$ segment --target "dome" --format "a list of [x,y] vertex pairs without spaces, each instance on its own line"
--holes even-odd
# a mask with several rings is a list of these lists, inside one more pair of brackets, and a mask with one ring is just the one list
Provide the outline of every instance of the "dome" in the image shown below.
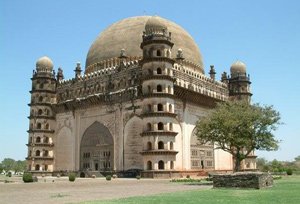
[[147,21],[145,25],[145,31],[147,32],[151,32],[153,30],[161,30],[161,31],[165,29],[166,30],[167,30],[167,26],[159,19],[163,19],[157,16],[154,16],[150,17]]
[[236,61],[236,62],[232,64],[230,70],[231,74],[246,74],[246,66],[243,62],[239,61]]
[[127,57],[142,57],[142,51],[140,47],[142,40],[142,36],[145,29],[145,25],[149,26],[162,27],[167,27],[168,31],[172,33],[172,41],[174,45],[172,49],[172,57],[175,58],[178,49],[182,48],[185,59],[199,65],[203,69],[199,69],[200,72],[204,73],[203,68],[202,56],[197,45],[191,36],[181,27],[173,22],[163,18],[156,16],[138,16],[124,19],[113,24],[103,31],[96,39],[93,43],[88,52],[86,60],[86,73],[89,66],[99,62],[120,56],[120,50],[125,49]]
[[52,71],[53,67],[53,63],[51,59],[49,57],[45,56],[44,56],[40,58],[39,58],[36,63],[36,68],[38,71],[41,70],[47,69],[51,71]]

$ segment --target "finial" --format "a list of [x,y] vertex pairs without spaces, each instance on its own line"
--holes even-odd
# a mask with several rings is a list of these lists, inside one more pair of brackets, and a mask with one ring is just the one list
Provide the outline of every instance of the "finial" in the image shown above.
[[126,52],[124,48],[122,48],[120,52],[120,54],[119,58],[127,58]]
[[210,78],[213,80],[215,80],[215,76],[216,72],[214,68],[214,65],[210,65],[210,70],[209,75],[210,73]]
[[179,60],[183,60],[184,58],[183,51],[180,47],[177,51],[177,56],[175,57]]
[[228,81],[227,72],[224,71],[222,74],[221,78],[221,82],[227,83]]
[[58,70],[56,77],[58,81],[60,81],[64,79],[63,71],[61,67],[59,67]]
[[82,72],[81,67],[81,66],[80,62],[77,62],[76,65],[76,67],[74,71],[75,73],[75,78],[78,79],[81,75],[81,70]]

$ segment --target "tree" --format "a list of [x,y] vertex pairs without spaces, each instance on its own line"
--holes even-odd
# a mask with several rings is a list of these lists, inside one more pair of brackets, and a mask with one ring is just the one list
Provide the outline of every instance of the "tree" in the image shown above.
[[2,163],[0,163],[0,172],[1,174],[4,169]]
[[256,160],[256,164],[257,168],[261,171],[267,171],[269,170],[268,168],[268,164],[267,166],[268,162],[265,158],[257,158]]
[[26,161],[25,161],[17,160],[19,161],[15,161],[15,163],[13,167],[13,170],[16,172],[22,172],[26,170]]
[[300,161],[300,155],[296,157],[293,159],[296,161]]
[[239,172],[241,161],[243,160],[254,150],[265,150],[269,151],[278,149],[279,141],[274,138],[273,131],[277,129],[277,127],[280,123],[280,116],[279,112],[275,111],[272,106],[261,106],[258,104],[251,105],[245,101],[228,101],[226,102],[218,103],[215,109],[211,111],[208,115],[200,119],[197,123],[197,127],[196,134],[200,142],[204,143],[209,142],[214,142],[219,150],[221,149],[232,154],[235,163],[234,170]]
[[12,170],[13,170],[15,164],[15,160],[10,158],[5,158],[2,162],[2,166],[3,168],[6,172]]

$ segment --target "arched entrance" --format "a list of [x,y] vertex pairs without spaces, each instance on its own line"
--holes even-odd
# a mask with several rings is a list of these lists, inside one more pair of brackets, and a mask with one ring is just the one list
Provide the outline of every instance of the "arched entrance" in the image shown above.
[[113,153],[114,151],[114,147],[113,138],[109,131],[107,127],[102,124],[98,122],[94,122],[85,132],[82,138],[80,146],[80,166],[81,170],[98,171],[109,171],[113,170],[113,165],[114,157]]

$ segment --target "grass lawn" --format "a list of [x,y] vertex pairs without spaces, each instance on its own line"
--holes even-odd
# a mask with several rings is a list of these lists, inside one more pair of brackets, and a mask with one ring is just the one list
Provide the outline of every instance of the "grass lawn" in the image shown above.
[[[83,202],[90,204],[149,204],[165,203],[180,204],[197,204],[201,203],[208,204],[214,204],[218,203],[227,204],[277,204],[300,204],[300,176],[287,176],[279,180],[275,180],[273,187],[259,190],[253,189],[246,190],[238,189],[213,189],[194,191],[189,191],[163,194],[152,196],[144,196],[127,198],[123,199],[119,199],[107,201],[101,201]],[[183,184],[178,184],[179,185],[185,185]]]

